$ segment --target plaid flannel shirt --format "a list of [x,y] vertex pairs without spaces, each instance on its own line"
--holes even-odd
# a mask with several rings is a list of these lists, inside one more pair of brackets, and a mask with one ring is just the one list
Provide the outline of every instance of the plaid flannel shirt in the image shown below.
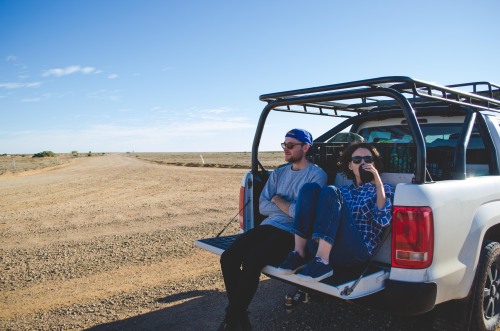
[[382,232],[384,227],[390,225],[392,218],[392,202],[394,195],[394,189],[388,184],[383,185],[386,196],[386,204],[380,211],[376,204],[376,186],[372,183],[364,183],[357,187],[353,184],[343,186],[339,188],[341,192],[344,206],[351,212],[352,220],[355,224],[362,237],[370,255],[372,255],[375,249],[381,241]]

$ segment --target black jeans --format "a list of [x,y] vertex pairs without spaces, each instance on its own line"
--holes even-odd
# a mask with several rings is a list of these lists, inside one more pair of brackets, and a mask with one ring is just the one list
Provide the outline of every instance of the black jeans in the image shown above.
[[269,264],[275,265],[281,263],[294,248],[294,235],[289,232],[282,230],[270,225],[260,225],[248,231],[240,236],[222,255],[220,261],[227,294],[229,302],[227,313],[237,318],[245,313],[257,289],[262,268]]

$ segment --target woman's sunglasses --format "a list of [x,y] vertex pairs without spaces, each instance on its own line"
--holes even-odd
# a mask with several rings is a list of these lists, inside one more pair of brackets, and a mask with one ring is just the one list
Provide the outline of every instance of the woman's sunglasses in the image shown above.
[[367,164],[372,163],[373,163],[373,157],[371,156],[353,156],[351,159],[351,161],[355,164],[360,164],[363,159]]

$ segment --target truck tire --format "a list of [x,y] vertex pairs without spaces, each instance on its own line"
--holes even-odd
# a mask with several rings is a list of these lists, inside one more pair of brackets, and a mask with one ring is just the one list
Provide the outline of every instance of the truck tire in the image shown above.
[[471,317],[471,330],[495,330],[500,324],[500,244],[497,242],[485,241],[482,248],[476,275],[476,279],[472,299],[473,309]]

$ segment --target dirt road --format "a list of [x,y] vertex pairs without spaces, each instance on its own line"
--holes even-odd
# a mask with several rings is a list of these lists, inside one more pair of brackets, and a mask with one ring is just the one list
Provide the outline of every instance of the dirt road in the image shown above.
[[[215,330],[222,317],[226,300],[217,257],[194,247],[194,239],[216,235],[237,212],[239,186],[244,170],[228,169],[178,167],[155,164],[123,155],[109,155],[74,159],[68,164],[55,168],[0,177],[0,330]],[[334,300],[319,300],[299,307],[290,315],[283,308],[283,297],[293,287],[263,277],[256,297],[250,308],[254,330],[318,330],[335,328],[352,329],[408,329],[408,324],[383,314]],[[237,225],[234,221],[225,234],[237,233]]]

